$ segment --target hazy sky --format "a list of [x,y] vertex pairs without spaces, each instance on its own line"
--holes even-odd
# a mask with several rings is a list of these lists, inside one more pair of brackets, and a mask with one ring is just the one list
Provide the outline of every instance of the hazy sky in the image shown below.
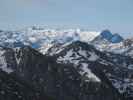
[[0,0],[0,29],[16,29],[37,24],[38,25],[44,25],[55,26],[59,25],[60,26],[62,25],[72,27],[77,27],[75,26],[84,27],[90,29],[91,31],[95,31],[105,29],[107,28],[115,32],[129,33],[133,33],[133,0]]

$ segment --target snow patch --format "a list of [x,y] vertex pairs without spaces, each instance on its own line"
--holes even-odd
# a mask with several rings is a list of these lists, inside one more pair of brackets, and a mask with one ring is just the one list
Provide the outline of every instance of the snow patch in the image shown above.
[[71,57],[73,53],[73,50],[69,50],[65,56],[64,57],[60,57],[59,56],[58,61],[70,61],[74,58],[72,57]]
[[84,75],[87,76],[88,79],[84,81],[90,82],[89,81],[97,82],[101,82],[101,81],[96,75],[92,73],[90,69],[88,68],[88,64],[86,63],[82,63],[82,71],[80,73],[83,77]]
[[99,57],[98,55],[97,55],[93,52],[91,52],[90,55],[91,56],[87,59],[90,61],[95,61],[100,58]]
[[100,35],[100,32],[94,32],[82,31],[84,32],[81,31],[79,35],[80,36],[80,40],[86,42],[87,42],[91,41],[99,35]]
[[12,69],[7,67],[7,63],[5,57],[2,55],[6,52],[1,50],[0,53],[0,69],[1,69],[9,74],[10,73],[14,71]]
[[79,54],[86,58],[87,56],[87,52],[83,50],[82,51],[80,47],[80,50],[78,52]]
[[[16,62],[19,66],[21,60],[22,54],[22,52],[20,52],[20,48],[16,48],[14,49],[15,51],[15,56]],[[19,51],[20,53],[19,58],[18,55]]]
[[35,43],[37,41],[35,37],[29,37],[29,40],[31,43]]

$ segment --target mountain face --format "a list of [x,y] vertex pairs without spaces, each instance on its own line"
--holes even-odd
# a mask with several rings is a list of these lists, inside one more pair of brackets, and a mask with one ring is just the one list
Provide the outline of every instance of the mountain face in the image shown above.
[[[21,84],[25,86],[25,84],[23,83],[31,84],[27,86],[31,86],[29,90],[34,88],[32,87],[34,87],[35,91],[39,91],[40,94],[44,96],[45,94],[48,95],[38,100],[45,99],[48,96],[57,100],[109,100],[124,100],[124,98],[118,91],[111,83],[110,81],[101,70],[102,69],[98,68],[92,67],[95,63],[87,61],[87,60],[80,63],[78,67],[74,65],[76,64],[70,63],[60,63],[61,60],[64,60],[59,58],[57,62],[56,57],[57,56],[48,57],[41,54],[37,51],[29,47],[25,47],[21,48],[13,49],[7,48],[3,48],[0,50],[5,52],[1,55],[1,58],[5,59],[5,62],[6,66],[2,67],[3,65],[2,64],[0,69],[9,77],[8,82],[4,83],[2,82],[3,84],[7,84],[7,88],[9,84],[15,84],[15,82],[22,82]],[[18,89],[18,91],[26,93],[21,97],[25,97],[29,96],[29,98],[24,99],[26,100],[30,100],[30,96],[34,99],[37,100],[32,94],[37,93],[32,91],[31,90],[31,95],[25,94],[28,92],[29,94],[28,90],[21,90],[21,86],[19,91]],[[90,61],[94,61],[99,58],[97,57],[93,57],[89,58]],[[13,94],[13,90],[6,88],[7,89],[3,91],[11,91]],[[13,83],[10,81],[10,77],[10,76],[14,76],[11,79],[13,79]],[[19,85],[18,87],[14,86],[15,87],[11,86],[11,88],[15,88],[19,89]],[[0,79],[4,79],[2,78],[6,75],[1,76],[0,74]],[[90,51],[94,49],[94,48],[90,46]],[[100,63],[96,63],[99,66],[101,66]],[[1,99],[5,100],[9,100],[7,99],[3,99],[1,96]],[[9,95],[13,95],[10,92]],[[3,88],[4,88],[2,84],[1,86]],[[9,97],[11,96],[7,96],[7,98]],[[16,77],[18,78],[13,78]]]
[[[54,52],[57,58],[57,62],[65,64],[67,63],[71,63],[75,65],[75,67],[79,72],[81,75],[85,75],[89,79],[85,81],[87,81],[90,79],[97,81],[99,81],[101,80],[108,83],[108,81],[106,81],[106,77],[112,85],[121,95],[123,95],[127,98],[132,98],[133,89],[132,84],[133,68],[132,70],[133,63],[133,59],[129,57],[111,53],[107,52],[105,52],[103,53],[97,50],[92,46],[82,42],[78,41],[71,44],[69,44],[66,46],[60,47],[58,51],[57,49],[58,52],[52,51],[52,47],[50,50],[50,53],[51,51],[53,56],[54,54]],[[95,74],[91,74],[92,71]],[[104,75],[104,77],[102,76],[100,75]],[[95,76],[96,74],[97,76],[97,77]],[[92,76],[91,78],[89,77]],[[60,49],[60,53],[59,51]]]

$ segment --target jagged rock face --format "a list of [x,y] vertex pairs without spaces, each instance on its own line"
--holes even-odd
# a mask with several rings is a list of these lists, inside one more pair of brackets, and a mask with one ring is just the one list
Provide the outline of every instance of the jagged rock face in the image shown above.
[[[120,94],[114,88],[101,78],[105,75],[101,76],[99,76],[103,74],[95,74],[96,72],[92,70],[87,69],[85,73],[84,74],[84,69],[80,74],[77,68],[72,64],[69,63],[65,64],[58,64],[55,57],[47,57],[32,49],[28,47],[23,47],[25,48],[17,49],[13,50],[15,49],[4,48],[5,53],[4,53],[2,57],[4,57],[6,61],[7,64],[6,69],[10,68],[10,72],[1,68],[3,71],[8,72],[8,75],[12,75],[16,76],[29,84],[35,88],[36,90],[42,92],[40,93],[45,93],[49,96],[56,99],[57,100],[105,100],[122,100],[122,98]],[[88,68],[87,67],[84,63],[84,68]],[[88,74],[89,78],[85,75]],[[92,57],[91,60],[95,60]],[[88,49],[91,50],[94,48],[90,49],[92,48]],[[27,99],[25,100],[29,100],[31,99]],[[96,70],[99,71],[101,70]],[[90,74],[87,73],[89,72]],[[106,75],[105,78],[106,80]]]
[[[57,57],[57,62],[62,63],[71,63],[75,65],[75,67],[81,75],[85,75],[87,77],[88,75],[88,78],[86,78],[86,81],[88,81],[91,79],[94,81],[99,81],[99,79],[103,81],[109,83],[103,79],[103,76],[99,75],[102,73],[112,85],[119,93],[123,95],[127,98],[133,97],[132,92],[133,94],[133,89],[132,82],[133,84],[132,78],[133,74],[132,64],[133,66],[133,60],[132,58],[120,55],[107,52],[103,53],[97,50],[92,46],[82,42],[78,41],[76,42],[75,42],[66,46],[60,47],[59,50],[61,52],[55,52],[55,57]],[[95,75],[90,74],[92,71]],[[53,50],[52,55],[54,55],[54,51]],[[92,76],[90,79],[90,75]]]
[[133,58],[133,38],[129,38],[131,39],[127,39],[123,41],[123,48],[121,48],[126,50],[122,53],[125,55],[129,56]]
[[124,46],[128,47],[132,46],[133,42],[133,38],[129,39],[127,39],[123,42]]
[[[84,42],[77,41],[75,42],[66,44],[62,46],[57,46],[53,48],[51,48],[48,50],[48,54],[47,55],[60,57],[64,56],[67,57],[64,55],[68,55],[68,57],[71,57],[72,54],[72,57],[78,59],[80,61],[82,61],[82,59],[88,61],[88,60],[91,61],[97,61],[101,62],[101,63],[105,61],[109,63],[111,65],[117,66],[121,66],[127,68],[127,67],[132,65],[133,59],[127,56],[124,56],[119,54],[115,54],[110,52],[106,52],[106,50],[104,53],[99,51],[96,49],[95,48],[95,47]],[[68,60],[72,61],[71,60],[71,59],[68,58]],[[62,58],[61,60],[63,60]],[[73,60],[72,62],[74,62]],[[65,59],[64,60],[65,62]]]
[[117,44],[112,44],[107,47],[108,48],[104,48],[105,51],[108,51],[112,52],[123,55],[128,56],[133,58],[133,39],[131,38],[124,40],[121,42]]

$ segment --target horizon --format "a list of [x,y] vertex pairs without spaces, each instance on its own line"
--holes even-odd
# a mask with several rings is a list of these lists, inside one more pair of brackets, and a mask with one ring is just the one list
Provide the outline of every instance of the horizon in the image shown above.
[[133,1],[131,0],[122,1],[120,0],[113,0],[109,1],[105,0],[83,0],[85,1],[77,0],[57,0],[59,1],[53,0],[0,0],[0,7],[1,5],[0,14],[0,29],[5,30],[18,30],[22,29],[26,27],[37,25],[46,25],[50,27],[65,27],[72,27],[84,29],[87,29],[91,31],[97,31],[107,29],[111,30],[114,33],[121,33],[125,35],[128,34],[132,35],[133,33],[133,28],[132,30],[133,22],[133,12],[132,14],[133,8]]
[[40,25],[31,25],[33,26],[29,26],[23,27],[19,29],[9,30],[11,29],[6,30],[8,29],[0,29],[0,31],[5,31],[18,32],[29,29],[33,27],[40,28],[46,30],[52,30],[59,31],[57,30],[61,31],[65,31],[64,30],[68,31],[71,30],[76,30],[74,31],[80,30],[81,32],[85,32],[83,31],[88,32],[96,32],[100,33],[105,30],[109,30],[112,34],[118,34],[122,36],[122,37],[126,39],[126,38],[133,37],[133,34],[132,33],[128,33],[124,34],[126,33],[121,33],[115,32],[109,29],[105,29],[96,31],[97,30],[90,30],[89,28],[81,27],[83,28],[79,27],[73,27],[61,26],[63,25],[59,26],[54,26]]

